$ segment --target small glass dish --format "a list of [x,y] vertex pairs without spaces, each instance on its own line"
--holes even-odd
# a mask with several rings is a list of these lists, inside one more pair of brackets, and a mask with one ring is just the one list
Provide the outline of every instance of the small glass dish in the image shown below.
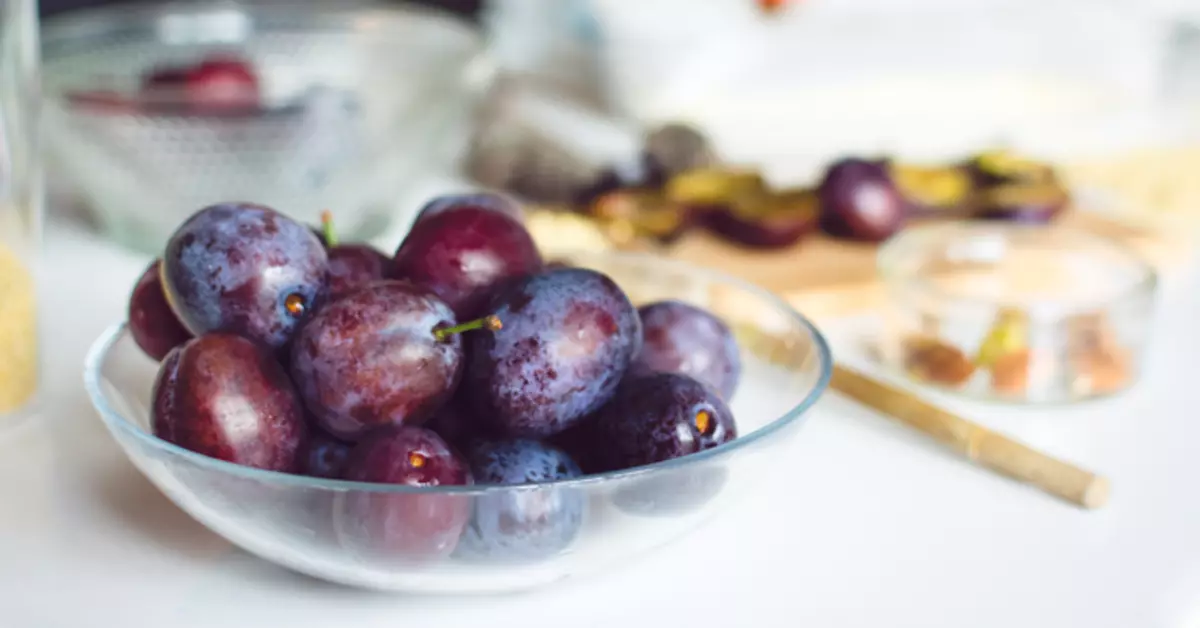
[[[313,478],[239,466],[191,452],[154,437],[149,429],[151,392],[158,365],[139,350],[124,324],[114,325],[95,342],[85,364],[84,384],[105,426],[134,465],[174,503],[208,528],[254,555],[315,577],[358,587],[417,593],[490,593],[526,589],[632,562],[654,549],[677,539],[757,490],[763,478],[779,471],[786,461],[786,443],[796,434],[811,407],[827,388],[833,364],[825,339],[810,322],[772,294],[729,277],[644,254],[588,253],[565,257],[573,263],[605,272],[622,286],[636,304],[673,297],[704,307],[723,318],[738,335],[743,365],[741,384],[731,401],[741,436],[728,444],[690,456],[637,468],[538,485],[416,488]],[[381,539],[368,520],[349,527],[339,515],[349,505],[369,505],[386,513],[397,507],[437,511],[440,502],[478,510],[521,503],[541,513],[540,524],[554,525],[555,506],[568,501],[583,504],[582,525],[566,548],[549,554],[520,557],[459,554],[432,563],[413,559],[401,540],[429,530],[405,530],[390,518]]]
[[877,263],[887,291],[886,323],[880,341],[880,356],[886,365],[919,382],[972,397],[1015,402],[1062,403],[1110,395],[1126,389],[1137,380],[1158,290],[1157,272],[1133,251],[1099,236],[1064,227],[977,222],[917,227],[903,232],[880,249]]

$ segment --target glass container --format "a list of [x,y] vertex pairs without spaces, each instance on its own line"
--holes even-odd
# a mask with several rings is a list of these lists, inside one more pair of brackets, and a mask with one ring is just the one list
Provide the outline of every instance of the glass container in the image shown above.
[[880,355],[888,366],[920,383],[978,398],[1022,402],[1068,402],[1118,393],[1137,380],[1152,320],[1159,282],[1155,270],[1134,252],[1110,240],[1066,227],[991,223],[983,222],[912,228],[895,237],[881,249],[877,262],[887,290],[886,326],[880,342]]
[[[652,256],[623,253],[559,254],[566,262],[606,272],[637,304],[677,298],[708,309],[727,323],[738,338],[743,371],[730,405],[738,426],[738,438],[723,445],[682,457],[635,468],[536,485],[511,486],[493,485],[420,487],[373,484],[306,477],[239,466],[184,450],[152,435],[148,408],[158,365],[139,349],[124,325],[115,325],[95,343],[85,366],[85,386],[107,429],[135,466],[183,510],[218,534],[251,553],[315,577],[360,587],[416,593],[487,593],[526,589],[629,564],[656,548],[686,535],[716,515],[738,509],[742,499],[755,494],[769,500],[762,481],[787,469],[789,444],[826,388],[833,368],[829,348],[818,330],[792,308],[768,292],[723,275]],[[430,535],[454,534],[454,517],[413,523],[412,509],[435,513],[444,509],[458,512],[511,514],[513,534],[560,541],[512,552],[517,545],[477,545],[458,542],[452,553],[434,558],[419,549]],[[408,517],[388,518],[390,512],[409,512]]]
[[0,428],[28,414],[37,395],[39,383],[39,353],[35,277],[40,245],[42,210],[42,185],[39,137],[39,62],[36,8],[34,0],[0,0]]

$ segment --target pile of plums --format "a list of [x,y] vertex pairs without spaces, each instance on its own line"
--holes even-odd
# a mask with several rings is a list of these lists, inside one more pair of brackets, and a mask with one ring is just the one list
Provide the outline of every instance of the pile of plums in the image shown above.
[[[712,314],[679,301],[660,301],[636,307],[612,278],[594,270],[544,261],[524,225],[520,207],[501,195],[471,194],[440,197],[424,206],[403,241],[390,257],[363,243],[339,243],[328,212],[316,229],[263,206],[233,202],[202,208],[183,223],[137,283],[129,305],[129,331],[144,352],[161,363],[153,389],[151,424],[155,436],[202,455],[259,469],[373,483],[419,486],[536,484],[652,464],[716,447],[738,436],[728,404],[742,372],[738,347],[729,328]],[[578,533],[586,500],[579,494],[489,493],[473,501],[426,493],[379,495],[351,492],[333,513],[336,533],[349,544],[370,538],[411,558],[451,554],[544,555],[561,550]]]
[[1069,195],[1049,165],[1021,158],[1002,152],[986,152],[949,165],[920,166],[887,159],[845,158],[829,164],[818,184],[812,188],[773,190],[756,171],[722,166],[702,134],[684,125],[668,125],[648,135],[639,161],[632,167],[606,169],[580,193],[572,209],[596,219],[618,240],[645,239],[668,245],[696,226],[726,241],[760,250],[787,247],[818,231],[835,238],[869,243],[880,242],[899,232],[911,219],[964,218],[1011,220],[1028,223],[1048,223],[1069,204]]

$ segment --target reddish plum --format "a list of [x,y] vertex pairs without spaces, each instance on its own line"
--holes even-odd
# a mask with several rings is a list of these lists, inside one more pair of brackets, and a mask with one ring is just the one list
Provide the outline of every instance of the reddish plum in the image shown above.
[[414,223],[424,218],[438,214],[445,211],[466,208],[474,208],[499,212],[519,222],[524,222],[524,214],[520,204],[505,195],[489,192],[481,193],[443,195],[435,198],[422,207],[415,218]]
[[333,436],[355,441],[372,429],[395,425],[420,425],[449,399],[460,377],[463,358],[462,340],[457,333],[451,333],[456,320],[447,305],[427,290],[406,282],[386,280],[372,284],[326,306],[300,331],[292,347],[290,369],[297,388],[318,425]]
[[540,438],[562,431],[601,407],[612,395],[641,344],[642,331],[637,312],[621,289],[606,275],[587,269],[560,269],[525,278],[508,287],[495,301],[493,313],[504,325],[498,332],[473,334],[469,339],[469,358],[462,391],[470,399],[477,416],[507,436]]
[[334,230],[331,213],[325,211],[322,216],[323,228],[319,238],[326,247],[328,258],[330,299],[338,299],[370,283],[383,279],[390,260],[375,248],[365,243],[341,243]]
[[634,364],[654,372],[667,372],[688,375],[712,387],[726,400],[731,399],[738,383],[742,368],[738,345],[731,331],[722,321],[703,309],[678,301],[661,301],[642,306],[638,311],[643,327],[643,344]]
[[[422,562],[446,556],[453,552],[470,514],[471,504],[469,496],[416,491],[404,493],[374,493],[353,491],[337,495],[334,506],[334,529],[341,545],[365,558],[387,562]],[[402,427],[375,432],[352,450],[345,469],[345,480],[397,485],[420,488],[472,484],[472,479],[466,463],[433,431],[415,427]]]
[[249,109],[258,107],[260,103],[260,89],[259,80],[252,66],[247,62],[239,58],[214,56],[206,59],[188,71],[184,83],[184,95],[188,105],[201,111],[225,109]]
[[327,254],[319,241],[307,227],[267,207],[250,204],[220,204],[201,209],[181,225],[168,242],[163,259],[163,275],[168,301],[185,326],[195,335],[216,331],[236,333],[272,348],[282,347],[290,340],[295,331],[326,300],[328,267]]
[[167,302],[160,273],[161,261],[156,259],[144,272],[136,284],[130,298],[128,309],[128,322],[131,335],[140,348],[153,359],[161,361],[171,350],[193,337],[179,320]]
[[820,225],[829,235],[867,242],[879,242],[889,238],[904,226],[910,208],[892,180],[886,163],[849,158],[834,163],[828,170],[818,189],[820,204]]
[[495,287],[506,280],[538,272],[542,266],[542,259],[532,238],[522,224],[502,212],[471,206],[463,206],[438,211],[417,222],[396,252],[390,274],[391,278],[408,280],[418,285],[427,287],[448,303],[460,319],[472,318],[481,314]]
[[238,464],[269,470],[292,472],[298,468],[299,454],[309,436],[302,405],[286,373],[267,350],[254,342],[233,334],[213,333],[193,339],[170,353],[163,362],[153,387],[151,416],[153,433],[159,438],[200,454]]

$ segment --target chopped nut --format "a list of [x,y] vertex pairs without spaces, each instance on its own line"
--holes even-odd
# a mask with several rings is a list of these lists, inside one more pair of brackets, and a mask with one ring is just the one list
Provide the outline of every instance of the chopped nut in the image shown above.
[[991,366],[991,382],[993,391],[1005,395],[1021,395],[1025,393],[1028,386],[1031,360],[1031,352],[1027,349],[1021,349],[997,356]]
[[976,368],[962,351],[933,337],[919,336],[905,341],[903,349],[905,370],[912,376],[918,379],[953,386],[959,386],[965,383],[973,374]]

